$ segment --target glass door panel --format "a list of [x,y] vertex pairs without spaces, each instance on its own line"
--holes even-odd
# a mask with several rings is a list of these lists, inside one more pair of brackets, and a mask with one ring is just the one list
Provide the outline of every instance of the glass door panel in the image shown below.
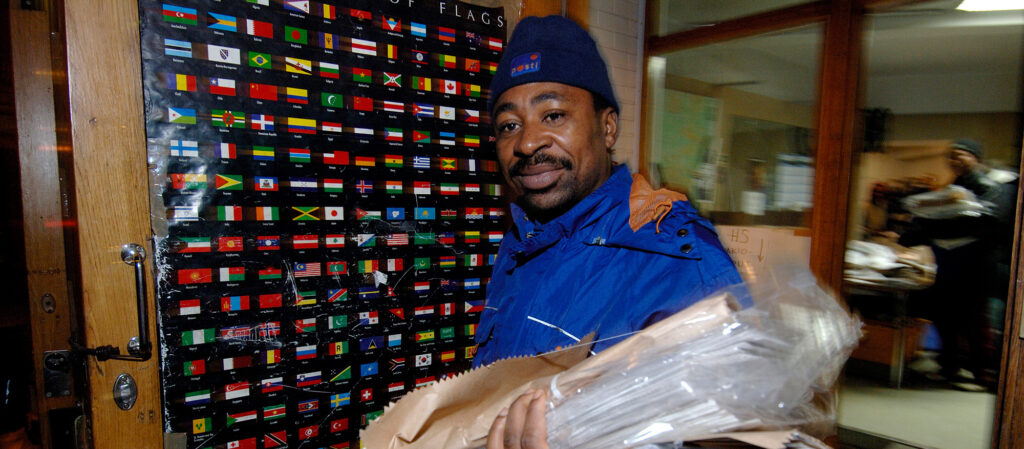
[[[999,353],[1007,291],[1012,224],[993,219],[948,229],[952,222],[984,209],[956,211],[917,207],[927,194],[932,201],[967,200],[985,195],[965,176],[958,179],[950,144],[965,137],[980,143],[978,173],[992,189],[1012,188],[1012,193],[1001,206],[1010,217],[1014,216],[1016,185],[1020,161],[1021,63],[1024,11],[966,12],[955,9],[959,2],[941,1],[877,12],[866,20],[863,94],[865,138],[857,159],[852,187],[845,288],[849,305],[864,317],[868,337],[849,361],[840,401],[840,426],[848,435],[871,436],[908,442],[925,447],[976,449],[989,448],[996,399],[994,386],[999,374]],[[968,187],[956,194],[950,184]]]

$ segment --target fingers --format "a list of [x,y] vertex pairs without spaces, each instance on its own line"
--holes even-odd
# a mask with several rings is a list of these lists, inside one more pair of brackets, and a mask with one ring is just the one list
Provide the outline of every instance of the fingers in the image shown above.
[[546,394],[542,391],[537,391],[530,402],[526,412],[525,423],[521,437],[522,447],[525,449],[548,449],[546,426]]
[[510,407],[502,410],[491,426],[487,440],[487,449],[549,449],[546,439],[546,395],[543,391],[529,390],[514,401]]
[[503,439],[504,435],[506,418],[509,411],[507,407],[501,410],[490,427],[486,443],[486,449],[504,449]]
[[509,412],[506,420],[503,438],[503,449],[522,449],[521,442],[521,438],[528,408],[531,400],[536,392],[533,390],[529,390],[516,399],[509,408]]

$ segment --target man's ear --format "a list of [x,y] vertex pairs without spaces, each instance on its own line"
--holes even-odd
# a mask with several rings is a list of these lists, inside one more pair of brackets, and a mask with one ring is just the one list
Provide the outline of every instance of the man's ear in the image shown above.
[[602,113],[601,120],[602,130],[604,138],[605,148],[606,150],[612,148],[617,140],[618,134],[618,113],[613,108],[609,107]]

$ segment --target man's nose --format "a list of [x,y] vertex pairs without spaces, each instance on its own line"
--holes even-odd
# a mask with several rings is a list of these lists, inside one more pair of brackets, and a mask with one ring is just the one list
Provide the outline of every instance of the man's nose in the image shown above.
[[539,124],[523,123],[520,134],[520,138],[515,149],[517,155],[524,157],[529,157],[538,151],[550,145],[550,136]]

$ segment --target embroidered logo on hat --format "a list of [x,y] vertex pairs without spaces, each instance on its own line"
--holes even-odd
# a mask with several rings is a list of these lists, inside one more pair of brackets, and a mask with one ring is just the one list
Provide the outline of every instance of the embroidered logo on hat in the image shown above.
[[515,57],[511,62],[511,71],[510,76],[514,77],[528,73],[535,72],[540,70],[541,56],[539,52],[534,52],[530,53],[524,54]]

